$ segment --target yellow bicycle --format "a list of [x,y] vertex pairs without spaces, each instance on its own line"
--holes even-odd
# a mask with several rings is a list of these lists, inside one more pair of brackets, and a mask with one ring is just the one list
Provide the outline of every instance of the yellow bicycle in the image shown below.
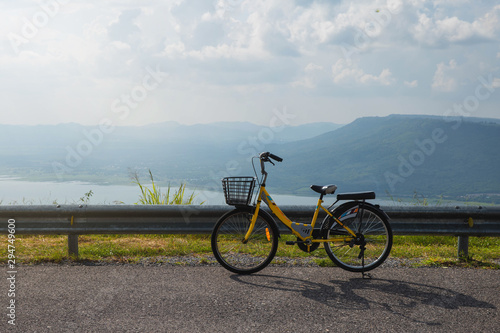
[[[264,268],[273,260],[277,250],[280,233],[277,224],[272,216],[260,208],[263,200],[274,215],[297,237],[297,241],[286,241],[287,245],[298,245],[301,250],[311,252],[316,250],[322,242],[328,255],[337,266],[350,271],[364,273],[377,267],[387,258],[392,247],[392,231],[387,216],[379,207],[365,201],[376,197],[374,192],[363,192],[338,194],[335,202],[326,209],[323,205],[323,196],[335,193],[337,186],[333,185],[320,186],[312,184],[311,189],[320,194],[315,211],[310,224],[292,222],[278,207],[265,188],[268,174],[265,169],[265,163],[275,161],[280,162],[284,159],[265,151],[258,156],[262,175],[260,181],[257,176],[253,177],[227,177],[222,180],[226,203],[236,208],[225,214],[219,219],[214,227],[211,238],[211,245],[215,257],[220,264],[230,271],[240,274],[252,274]],[[319,228],[315,228],[320,209],[325,211],[327,215]],[[260,184],[256,204],[251,205],[256,181]],[[348,201],[338,206],[334,207],[338,201]]]

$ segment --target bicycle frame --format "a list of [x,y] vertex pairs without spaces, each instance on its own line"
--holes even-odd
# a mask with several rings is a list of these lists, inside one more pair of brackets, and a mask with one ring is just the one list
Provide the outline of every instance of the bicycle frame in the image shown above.
[[[311,223],[309,224],[299,223],[291,221],[281,210],[272,198],[265,188],[265,177],[263,182],[260,186],[256,207],[248,230],[243,241],[246,242],[253,231],[261,205],[262,199],[265,202],[275,216],[286,226],[291,230],[294,235],[298,237],[301,241],[314,243],[342,241],[342,242],[349,241],[356,237],[356,233],[342,223],[339,219],[335,218],[331,212],[322,205],[323,201],[321,196],[318,200]],[[353,237],[344,237],[324,239],[313,239],[313,232],[319,213],[320,209],[322,209],[349,233]],[[264,175],[267,176],[267,174],[264,170]]]

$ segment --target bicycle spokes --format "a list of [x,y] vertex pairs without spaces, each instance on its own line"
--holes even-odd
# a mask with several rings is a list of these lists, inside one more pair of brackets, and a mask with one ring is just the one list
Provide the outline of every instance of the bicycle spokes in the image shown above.
[[[343,268],[351,271],[362,272],[367,271],[376,267],[382,263],[388,255],[392,246],[392,232],[384,216],[380,215],[374,207],[367,205],[360,210],[357,206],[349,208],[337,213],[341,222],[353,230],[357,230],[356,237],[349,237],[347,233],[338,223],[333,225],[327,232],[327,238],[332,238],[332,241],[325,243],[325,248],[329,256],[335,264]],[[346,240],[339,242],[335,240],[344,235]]]

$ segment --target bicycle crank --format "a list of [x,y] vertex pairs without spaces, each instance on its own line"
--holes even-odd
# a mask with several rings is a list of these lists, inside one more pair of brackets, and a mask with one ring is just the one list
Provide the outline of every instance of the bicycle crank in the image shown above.
[[319,248],[320,243],[315,243],[302,241],[298,239],[296,240],[298,241],[286,241],[286,245],[293,245],[297,244],[299,248],[300,249],[305,252],[310,253],[314,251]]
[[305,252],[310,253],[314,251],[319,248],[320,243],[305,242],[301,241],[297,241],[297,244],[300,249]]

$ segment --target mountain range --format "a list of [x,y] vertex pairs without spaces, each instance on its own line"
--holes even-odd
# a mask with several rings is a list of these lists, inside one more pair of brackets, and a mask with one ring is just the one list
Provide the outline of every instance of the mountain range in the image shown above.
[[370,117],[360,118],[349,124],[315,123],[297,126],[269,127],[246,123],[225,122],[208,124],[186,125],[170,122],[138,127],[85,126],[72,124],[26,126],[0,125],[0,174],[34,180],[79,180],[97,182],[130,182],[129,173],[134,172],[145,175],[150,168],[157,179],[164,182],[186,181],[190,187],[220,187],[220,179],[225,176],[252,175],[251,157],[262,151],[270,151],[284,158],[283,162],[268,166],[270,188],[283,193],[310,194],[309,184],[338,184],[340,192],[374,190],[380,195],[388,194],[395,197],[408,196],[418,193],[426,197],[441,196],[455,198],[469,196],[495,200],[500,197],[500,121],[495,119],[392,115],[385,117]]
[[[416,192],[424,196],[444,196],[461,197],[473,194],[500,193],[500,126],[497,120],[485,119],[481,121],[458,118],[450,119],[394,115],[387,117],[361,118],[346,126],[310,139],[291,144],[284,144],[279,147],[282,155],[290,155],[287,175],[307,174],[302,181],[316,183],[327,180],[337,184],[341,190],[354,191],[365,189],[400,196],[406,196]],[[294,191],[303,192],[302,188],[297,186]],[[286,181],[282,178],[276,181]]]

